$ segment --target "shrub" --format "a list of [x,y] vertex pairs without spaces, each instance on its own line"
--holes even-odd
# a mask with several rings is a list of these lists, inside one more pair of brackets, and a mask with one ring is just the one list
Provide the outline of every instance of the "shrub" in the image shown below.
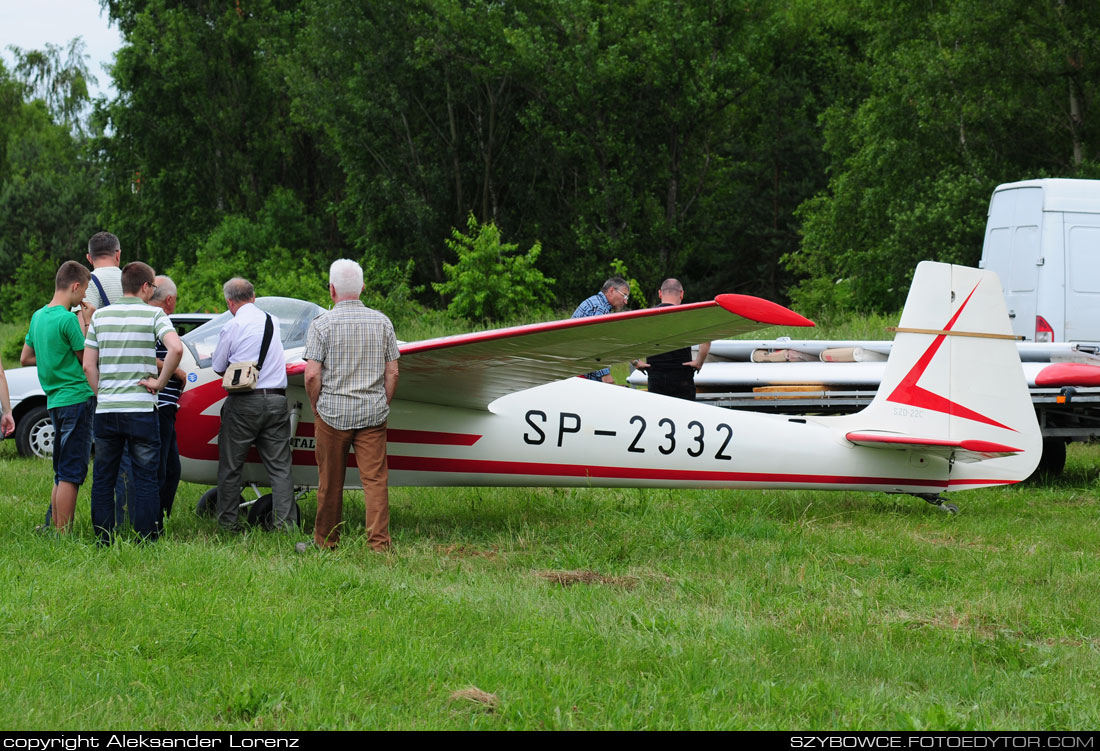
[[467,223],[468,234],[452,229],[452,239],[446,241],[447,246],[457,254],[457,264],[443,264],[447,282],[432,284],[435,290],[451,298],[447,309],[452,315],[474,319],[504,319],[532,313],[548,316],[554,279],[546,277],[534,266],[542,249],[537,241],[527,253],[517,253],[518,245],[501,242],[501,230],[493,223],[479,224],[471,212]]

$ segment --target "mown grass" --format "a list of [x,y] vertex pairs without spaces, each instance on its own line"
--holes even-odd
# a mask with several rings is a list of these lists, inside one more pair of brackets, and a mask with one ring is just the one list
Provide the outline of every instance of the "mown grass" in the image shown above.
[[[0,620],[5,646],[0,653],[0,728],[212,728],[305,729],[334,728],[902,728],[1089,728],[1099,725],[1100,636],[1095,583],[1100,577],[1096,500],[1100,449],[1072,446],[1066,476],[1053,483],[957,494],[962,513],[953,518],[913,498],[851,493],[550,489],[393,489],[394,552],[376,555],[362,544],[362,496],[348,493],[344,545],[333,555],[296,555],[291,544],[302,537],[255,532],[227,538],[190,512],[203,487],[183,486],[167,537],[153,546],[123,542],[107,550],[94,547],[88,521],[88,485],[81,491],[75,535],[59,540],[35,535],[50,484],[49,463],[18,458],[9,441],[0,445]],[[301,501],[306,518],[313,518],[313,496]]]

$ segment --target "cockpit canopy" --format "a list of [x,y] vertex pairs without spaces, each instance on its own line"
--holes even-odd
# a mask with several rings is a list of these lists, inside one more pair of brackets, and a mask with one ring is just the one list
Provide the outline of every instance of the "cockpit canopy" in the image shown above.
[[[271,315],[279,321],[282,345],[286,350],[304,347],[309,326],[313,319],[322,313],[324,309],[313,303],[291,298],[279,297],[259,297],[255,302],[258,308]],[[232,314],[227,311],[181,337],[184,344],[189,348],[199,367],[209,367],[214,350],[223,327],[232,319]]]

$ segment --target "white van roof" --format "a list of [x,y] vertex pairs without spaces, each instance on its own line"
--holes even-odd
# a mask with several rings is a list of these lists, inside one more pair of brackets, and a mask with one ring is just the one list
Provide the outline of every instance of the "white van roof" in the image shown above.
[[1020,181],[999,185],[994,191],[991,201],[995,200],[996,194],[1002,191],[1023,188],[1041,188],[1043,195],[1043,211],[1060,211],[1086,213],[1100,213],[1100,180],[1049,178]]

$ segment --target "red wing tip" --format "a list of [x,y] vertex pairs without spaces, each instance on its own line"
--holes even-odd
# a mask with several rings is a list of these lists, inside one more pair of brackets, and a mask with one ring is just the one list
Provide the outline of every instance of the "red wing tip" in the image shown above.
[[816,323],[785,307],[773,302],[753,296],[736,294],[720,294],[715,299],[718,305],[729,312],[759,323],[770,325],[809,327],[814,327]]
[[1095,386],[1100,385],[1100,368],[1094,365],[1082,363],[1055,363],[1041,369],[1035,377],[1036,387],[1081,386]]

